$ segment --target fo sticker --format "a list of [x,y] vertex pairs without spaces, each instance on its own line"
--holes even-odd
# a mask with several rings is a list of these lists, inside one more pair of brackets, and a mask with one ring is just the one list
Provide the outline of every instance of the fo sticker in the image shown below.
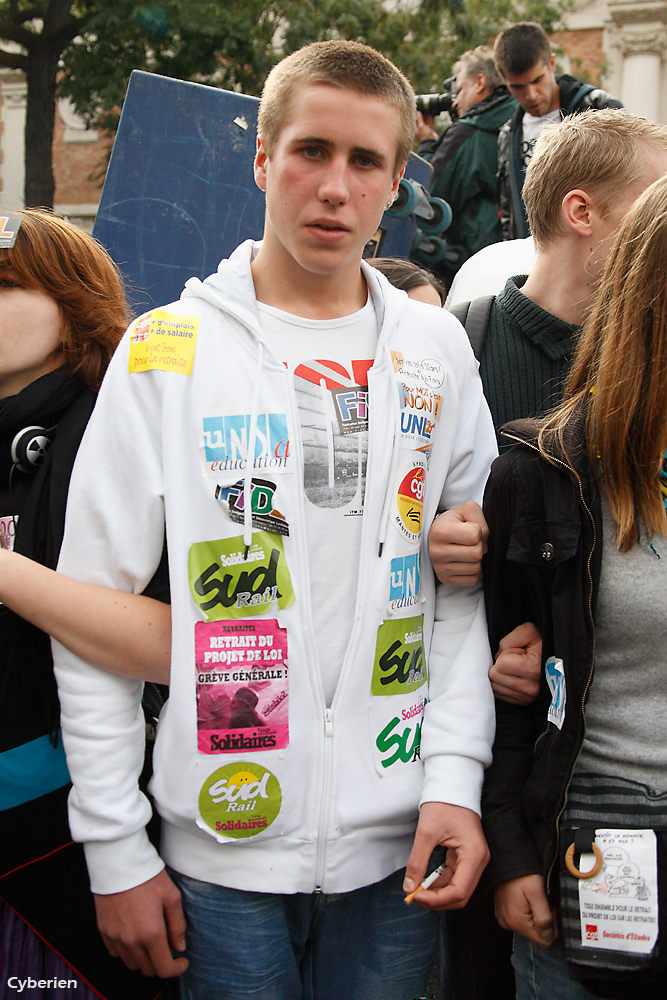
[[201,790],[199,797],[199,810],[204,823],[219,836],[234,839],[248,838],[256,835],[271,825],[280,811],[282,798],[280,785],[276,777],[264,767],[254,762],[234,762],[219,768],[208,777]]
[[396,507],[393,519],[398,529],[407,540],[413,542],[419,541],[422,527],[422,518],[426,472],[424,465],[416,465],[409,466],[409,471],[401,473],[396,498]]
[[385,695],[406,694],[421,687],[427,681],[425,652],[423,637],[423,614],[415,617],[384,621],[378,630],[371,688],[372,695]]
[[190,376],[193,361],[199,321],[198,316],[185,316],[168,313],[162,310],[157,309],[140,317],[132,328],[129,361],[129,372],[133,373],[151,370],[170,371]]
[[[268,480],[252,478],[250,487],[252,527],[289,536],[289,526],[284,515],[274,507],[273,500],[277,485]],[[230,519],[236,523],[244,524],[245,500],[244,481],[240,480],[231,486],[225,487],[218,485],[215,491],[215,497],[227,508]]]
[[189,547],[189,581],[193,600],[210,621],[267,613],[275,603],[280,610],[288,607],[294,602],[294,595],[283,547],[282,535],[259,531],[253,532],[251,544],[247,550],[242,536],[195,543]]
[[195,627],[195,665],[196,669],[198,749],[202,754],[237,753],[286,747],[289,742],[289,720],[287,634],[274,618],[228,622],[196,622]]

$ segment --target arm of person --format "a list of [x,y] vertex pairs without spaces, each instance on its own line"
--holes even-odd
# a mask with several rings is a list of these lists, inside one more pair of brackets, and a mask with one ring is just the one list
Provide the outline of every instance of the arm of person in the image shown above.
[[[168,379],[183,376],[151,371],[128,375],[130,338],[126,333],[111,362],[77,454],[69,489],[65,528],[58,569],[67,577],[130,594],[144,594],[160,564],[164,546],[165,524],[162,449],[162,391]],[[145,724],[141,704],[143,683],[135,679],[103,671],[53,638],[52,647],[61,708],[63,740],[73,786],[69,798],[69,819],[73,840],[83,842],[93,893],[107,895],[138,887],[156,876],[165,866],[144,830],[153,810],[138,784],[145,753]]]
[[172,951],[180,952],[185,950],[185,936],[186,926],[179,891],[164,870],[146,882],[123,892],[94,896],[98,927],[107,949],[112,956],[121,958],[128,968],[140,970],[144,975],[168,978],[181,975],[190,963],[183,957],[172,957]]
[[467,586],[476,584],[480,577],[482,556],[487,551],[488,533],[488,526],[481,508],[475,501],[467,501],[438,515],[431,526],[429,533],[429,555],[435,571],[440,581],[458,586]]
[[516,705],[528,705],[536,699],[539,691],[541,675],[542,647],[542,637],[533,622],[526,622],[514,629],[500,641],[499,650],[489,674],[494,694],[497,699]]
[[434,128],[434,116],[430,115],[423,115],[421,111],[417,110],[416,114],[417,118],[417,123],[415,131],[416,138],[421,142],[432,140],[437,141],[439,137]]
[[[431,851],[440,843],[448,848],[448,873],[427,893],[418,893],[415,902],[432,908],[447,909],[463,906],[471,894],[489,856],[479,820],[481,787],[485,768],[490,762],[494,728],[494,707],[488,672],[491,662],[481,586],[455,587],[449,584],[437,584],[429,660],[429,702],[425,705],[421,739],[421,756],[425,767],[418,826],[406,877],[414,889],[423,880]],[[451,452],[443,469],[440,452],[434,447],[430,475],[441,476],[445,484],[439,499],[440,507],[452,508],[471,497],[479,500],[496,450],[495,433],[482,390],[475,360],[463,330],[457,325],[450,332],[454,350],[461,350],[461,365],[453,364],[450,382],[452,420],[458,412]],[[431,512],[425,504],[426,524]]]
[[[542,870],[542,861],[526,823],[521,803],[524,789],[532,770],[535,739],[545,724],[539,713],[539,701],[524,705],[496,700],[496,729],[492,763],[486,772],[483,799],[483,825],[491,856],[486,877],[492,885]],[[519,626],[532,621],[543,631],[546,598],[542,598],[533,588],[534,574],[517,560],[507,558],[514,532],[516,502],[522,486],[522,453],[513,449],[501,456],[493,466],[486,488],[483,507],[490,529],[488,551],[483,560],[483,578],[490,643],[494,650]]]
[[72,652],[92,664],[120,674],[164,684],[169,684],[171,641],[171,610],[169,605],[148,597],[85,583],[67,577],[15,552],[0,549],[0,601],[13,611],[60,642]]
[[489,859],[489,852],[482,830],[480,819],[476,812],[466,808],[438,802],[424,802],[421,808],[413,846],[407,866],[403,888],[406,893],[414,891],[428,873],[426,867],[433,848],[439,844],[447,848],[446,862],[448,869],[427,889],[420,890],[414,897],[414,902],[426,909],[444,910],[459,909],[466,905]]
[[541,947],[547,949],[557,937],[557,926],[555,913],[550,906],[545,893],[543,876],[539,874],[532,874],[509,880],[496,886],[494,890],[496,918],[503,929],[518,932]]

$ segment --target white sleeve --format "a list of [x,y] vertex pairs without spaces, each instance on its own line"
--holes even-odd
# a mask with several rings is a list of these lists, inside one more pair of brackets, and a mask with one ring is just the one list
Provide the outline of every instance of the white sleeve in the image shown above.
[[[161,557],[164,538],[164,515],[160,440],[159,371],[128,375],[129,335],[125,337],[112,360],[76,459],[69,491],[65,531],[58,569],[70,577],[129,592],[141,593],[153,575]],[[84,842],[93,891],[102,894],[126,890],[154,876],[164,865],[144,833],[152,808],[136,784],[144,762],[145,728],[141,704],[143,683],[102,671],[69,652],[59,642],[51,642],[60,697],[63,737],[73,788],[69,799],[70,825],[75,840]]]
[[[460,587],[437,583],[434,622],[429,662],[429,703],[425,708],[421,750],[425,773],[421,802],[436,801],[463,806],[479,813],[484,768],[490,763],[495,726],[494,700],[488,674],[492,661],[488,638],[482,586]],[[457,338],[458,372],[458,420],[455,439],[440,501],[440,509],[448,509],[467,500],[481,501],[491,464],[497,455],[496,435],[484,396],[476,362],[464,331],[452,317],[458,329],[451,334]]]

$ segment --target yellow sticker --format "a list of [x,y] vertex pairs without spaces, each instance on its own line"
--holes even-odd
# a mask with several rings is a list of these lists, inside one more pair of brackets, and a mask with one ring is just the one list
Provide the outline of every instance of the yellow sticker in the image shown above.
[[129,373],[153,370],[172,371],[187,375],[191,374],[192,365],[198,329],[199,317],[172,314],[156,309],[138,319],[132,331],[129,359]]

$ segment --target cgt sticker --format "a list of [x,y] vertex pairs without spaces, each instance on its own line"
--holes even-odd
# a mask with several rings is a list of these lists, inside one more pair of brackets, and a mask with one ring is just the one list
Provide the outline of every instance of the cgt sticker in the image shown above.
[[129,358],[129,372],[134,373],[151,370],[160,370],[180,373],[189,376],[191,372],[198,330],[199,317],[172,314],[156,309],[140,317],[132,328]]
[[276,602],[278,610],[289,607],[295,599],[281,535],[253,531],[252,542],[246,555],[243,536],[195,543],[189,547],[189,580],[192,597],[209,622],[266,613]]
[[399,474],[399,481],[396,493],[396,503],[393,518],[394,523],[405,539],[411,542],[419,542],[422,528],[422,519],[426,472],[425,465],[416,463],[404,468]]
[[254,762],[234,762],[219,768],[208,777],[199,793],[199,808],[201,819],[207,828],[213,831],[219,838],[241,839],[256,836],[272,824],[280,812],[282,797],[280,785],[276,777],[264,767]]
[[385,696],[410,693],[425,684],[427,680],[426,661],[423,637],[423,614],[415,617],[384,621],[378,629],[371,687],[371,694]]
[[[202,475],[206,477],[219,477],[221,473],[244,472],[247,466],[251,429],[251,417],[249,413],[233,414],[210,413],[202,415],[200,429],[200,446],[202,465]],[[276,474],[291,472],[290,438],[286,413],[277,412],[261,412],[256,417],[254,454],[252,464],[253,471]]]
[[409,699],[393,699],[389,702],[384,701],[374,701],[369,708],[373,757],[378,774],[395,774],[409,769],[420,757],[421,738],[424,707],[427,699],[422,695],[418,694]]
[[[251,506],[252,526],[257,529],[281,534],[285,536],[289,535],[289,526],[284,515],[273,506],[273,499],[277,488],[275,484],[267,480],[253,478],[251,482]],[[217,486],[215,492],[215,496],[227,509],[230,519],[236,523],[243,524],[245,507],[244,486],[243,479],[229,487]]]

